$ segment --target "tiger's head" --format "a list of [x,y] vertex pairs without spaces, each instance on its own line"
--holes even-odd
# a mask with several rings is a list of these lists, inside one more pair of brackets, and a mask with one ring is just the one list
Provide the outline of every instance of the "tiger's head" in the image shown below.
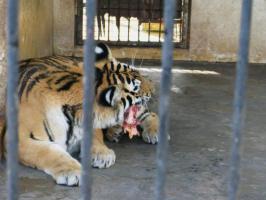
[[139,91],[138,92],[139,95],[143,97],[144,101],[149,101],[155,91],[154,84],[148,77],[141,74],[137,67],[124,63],[120,62],[113,57],[110,49],[106,44],[102,43],[98,43],[95,48],[95,52],[96,56],[95,60],[96,60],[95,64],[98,69],[103,70],[105,68],[112,71],[115,71],[130,75],[137,79],[141,81],[141,86]]

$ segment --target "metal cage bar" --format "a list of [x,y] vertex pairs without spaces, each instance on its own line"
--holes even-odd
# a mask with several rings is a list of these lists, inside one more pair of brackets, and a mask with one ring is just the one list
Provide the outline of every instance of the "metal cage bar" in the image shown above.
[[[110,40],[110,14],[108,14],[108,40]],[[108,13],[110,13],[110,1],[112,0],[108,0]]]
[[80,23],[75,23],[75,44],[79,44],[81,45],[84,44],[79,42],[82,41],[83,41],[82,35],[83,29],[82,30],[83,26],[83,0],[76,0],[75,4],[76,9],[75,18],[75,22],[79,22]]
[[7,179],[8,200],[14,200],[18,199],[18,96],[17,92],[18,78],[18,5],[18,0],[8,0],[7,9],[7,41],[8,45],[7,64],[8,68],[7,77],[7,130],[7,173],[8,181]]
[[240,30],[239,47],[237,67],[237,71],[235,87],[234,102],[233,127],[232,150],[231,155],[230,172],[228,194],[228,200],[235,200],[237,197],[237,192],[240,178],[239,174],[240,162],[240,147],[241,143],[242,131],[244,125],[246,102],[245,100],[246,96],[246,86],[248,71],[249,44],[250,38],[251,17],[252,13],[252,0],[242,0],[241,23]]
[[84,82],[83,109],[83,132],[84,132],[83,136],[81,153],[82,157],[82,175],[81,194],[83,200],[87,200],[91,199],[91,192],[92,178],[91,171],[92,173],[91,166],[91,157],[90,153],[92,140],[93,130],[93,113],[94,91],[94,71],[95,55],[94,50],[95,46],[94,37],[94,19],[96,11],[96,0],[86,0],[87,18],[87,37],[85,41],[84,50],[84,79],[83,84]]
[[[128,18],[127,34],[127,40],[129,43],[130,37],[130,22],[131,18],[129,17]],[[128,0],[127,8],[128,6],[127,11],[128,16],[130,16],[131,6],[130,2]]]
[[183,0],[182,11],[183,9],[183,14],[181,26],[181,42],[180,47],[188,49],[189,48],[190,36],[190,27],[191,5],[191,0]]
[[171,70],[173,62],[173,46],[174,48],[173,39],[173,21],[175,13],[176,4],[176,0],[164,0],[164,20],[165,28],[164,32],[165,38],[163,45],[162,60],[162,67],[163,69],[161,78],[159,106],[159,116],[160,120],[159,137],[159,142],[157,148],[157,166],[156,189],[156,200],[160,200],[164,199],[165,194],[164,193],[164,188],[166,180],[166,164],[167,160],[168,138],[168,114],[170,93],[171,79],[172,73],[171,75]]

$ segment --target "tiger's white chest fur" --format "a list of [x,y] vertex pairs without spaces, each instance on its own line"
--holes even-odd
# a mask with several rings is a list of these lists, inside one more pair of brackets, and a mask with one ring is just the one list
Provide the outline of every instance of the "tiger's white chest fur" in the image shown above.
[[75,124],[77,125],[74,125],[73,129],[73,133],[71,137],[69,138],[67,147],[67,151],[71,154],[80,152],[81,145],[81,141],[83,136],[83,130],[81,125],[79,124]]
[[54,136],[53,137],[54,142],[58,144],[65,149],[66,149],[66,142],[65,144],[66,138],[66,133],[69,127],[65,116],[62,111],[61,107],[54,107],[50,109],[49,109],[46,114],[47,121],[49,125],[50,129],[50,135]]
[[82,126],[80,123],[75,122],[75,118],[68,111],[64,112],[63,111],[62,107],[54,107],[50,109],[49,109],[47,113],[46,114],[47,121],[49,125],[49,133],[52,137],[55,143],[59,144],[62,148],[66,150],[70,153],[72,153],[80,150],[80,145],[83,133]]
[[[77,118],[76,115],[77,109],[76,111],[75,106],[65,105],[53,107],[48,110],[46,114],[46,123],[50,130],[46,130],[48,137],[52,139],[52,141],[61,146],[65,150],[71,154],[75,154],[80,152],[81,141],[83,136],[82,119]],[[122,105],[115,109],[111,108],[107,110],[106,107],[104,111],[99,110],[98,114],[94,113],[93,118],[93,128],[105,128],[113,126],[122,123],[123,119],[124,108]]]

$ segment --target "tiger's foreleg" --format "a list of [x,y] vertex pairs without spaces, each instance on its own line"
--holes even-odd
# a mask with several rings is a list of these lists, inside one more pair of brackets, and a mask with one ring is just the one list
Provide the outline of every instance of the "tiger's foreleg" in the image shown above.
[[[159,139],[159,118],[157,114],[153,112],[150,112],[146,110],[143,110],[141,114],[139,114],[138,118],[141,122],[141,124],[139,126],[142,138],[146,143],[154,144],[158,143]],[[170,135],[168,135],[168,140],[170,140]],[[145,109],[144,107],[141,109]]]
[[[106,128],[117,125],[121,125],[123,121],[124,117],[124,113],[131,105],[138,104],[142,101],[141,97],[131,92],[127,92],[122,89],[118,86],[111,86],[103,91],[100,96],[99,100],[100,104],[105,106],[97,106],[97,113],[95,109],[95,113],[94,126],[95,129],[94,134],[92,148],[92,166],[96,167],[101,168],[109,167],[115,163],[115,155],[114,151],[110,149],[104,144],[103,137],[103,133],[102,128]],[[102,108],[105,112],[100,112]]]
[[114,142],[118,143],[119,142],[121,138],[124,133],[123,129],[121,125],[118,125],[105,129],[105,136],[110,142]]
[[145,112],[139,116],[141,123],[139,126],[140,126],[141,134],[143,141],[147,143],[154,144],[158,143],[159,137],[158,138],[159,130],[159,119],[156,113],[152,112]]
[[43,141],[30,138],[24,140],[19,143],[19,153],[20,161],[24,164],[42,170],[53,177],[57,184],[72,186],[78,185],[80,184],[81,166],[79,162],[70,156],[70,154],[64,150],[61,146],[53,142],[47,141]]
[[92,143],[92,147],[91,151],[92,157],[92,165],[93,167],[102,168],[107,168],[111,166],[115,163],[116,156],[113,150],[108,148],[104,143],[103,138],[103,133],[101,129],[95,129]]

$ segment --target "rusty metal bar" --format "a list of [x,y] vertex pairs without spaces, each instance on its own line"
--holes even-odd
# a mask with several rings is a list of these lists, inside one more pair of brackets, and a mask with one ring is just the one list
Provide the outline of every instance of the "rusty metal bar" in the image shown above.
[[176,10],[175,11],[176,5],[176,0],[164,0],[164,23],[165,27],[164,34],[165,35],[164,40],[162,54],[162,67],[163,71],[162,72],[160,89],[159,110],[160,125],[159,132],[159,142],[157,148],[157,167],[156,188],[156,200],[161,200],[165,199],[165,194],[164,190],[166,179],[166,173],[168,142],[168,114],[170,94],[171,80],[171,70],[173,62],[173,21]]
[[87,20],[86,35],[87,37],[85,41],[84,50],[84,81],[83,112],[83,132],[84,132],[83,136],[81,153],[82,159],[82,177],[81,194],[83,200],[90,200],[91,198],[92,173],[91,166],[91,157],[90,153],[92,140],[93,130],[93,113],[94,91],[94,70],[95,56],[94,25],[94,19],[96,11],[96,0],[86,0],[86,10]]
[[[158,40],[159,44],[161,42],[161,38],[162,24],[162,9],[159,10],[160,14],[160,19],[159,24],[160,22],[159,29],[159,42]],[[162,4],[162,0],[159,1],[159,6],[163,5]]]
[[101,12],[101,6],[100,8],[101,2],[101,0],[98,0],[97,3],[98,4],[96,16],[97,16],[98,26],[98,30],[97,39],[100,39],[101,35],[105,34],[104,32],[104,28],[102,27],[104,27],[102,23],[103,22],[105,22],[105,20],[102,20],[101,16],[97,13],[100,12]]
[[130,39],[129,37],[130,33],[130,12],[131,6],[129,5],[131,5],[129,0],[127,6],[127,10],[128,14],[127,12],[128,16],[128,29],[127,27],[128,31],[127,29],[128,33],[128,40],[127,40],[129,43]]
[[240,166],[240,148],[243,129],[244,125],[246,104],[246,85],[248,73],[249,44],[250,38],[251,17],[252,13],[252,0],[242,0],[241,23],[240,30],[239,47],[237,67],[237,71],[235,87],[234,102],[233,127],[232,147],[230,169],[229,185],[228,192],[228,200],[237,200],[237,194],[240,176],[239,174]]
[[84,24],[83,19],[83,4],[82,0],[77,0],[76,5],[75,23],[75,45],[82,45],[83,43],[83,22]]
[[[108,0],[108,39],[107,40],[110,41],[110,0]],[[104,20],[105,21],[105,20]],[[105,22],[104,22],[105,23]]]
[[118,25],[117,29],[118,27],[118,41],[120,41],[120,28],[121,20],[120,22],[121,16],[120,17],[121,7],[120,2],[121,4],[120,0],[118,0],[118,19],[116,19]]
[[190,25],[190,20],[191,4],[191,0],[183,0],[182,10],[183,16],[182,18],[181,16],[181,26],[180,37],[181,41],[180,42],[180,46],[183,48],[188,48],[189,46]]
[[148,42],[150,42],[151,26],[151,22],[152,18],[151,11],[151,1],[149,1],[149,17],[148,30]]
[[140,42],[140,0],[137,0],[137,12],[138,26],[138,46]]
[[8,200],[14,200],[18,199],[18,96],[17,92],[18,78],[18,56],[19,52],[18,47],[18,14],[19,0],[8,0],[7,7],[7,43],[8,47],[7,58],[7,65],[8,69],[7,74],[7,111],[6,109],[7,117],[7,170],[7,180]]

